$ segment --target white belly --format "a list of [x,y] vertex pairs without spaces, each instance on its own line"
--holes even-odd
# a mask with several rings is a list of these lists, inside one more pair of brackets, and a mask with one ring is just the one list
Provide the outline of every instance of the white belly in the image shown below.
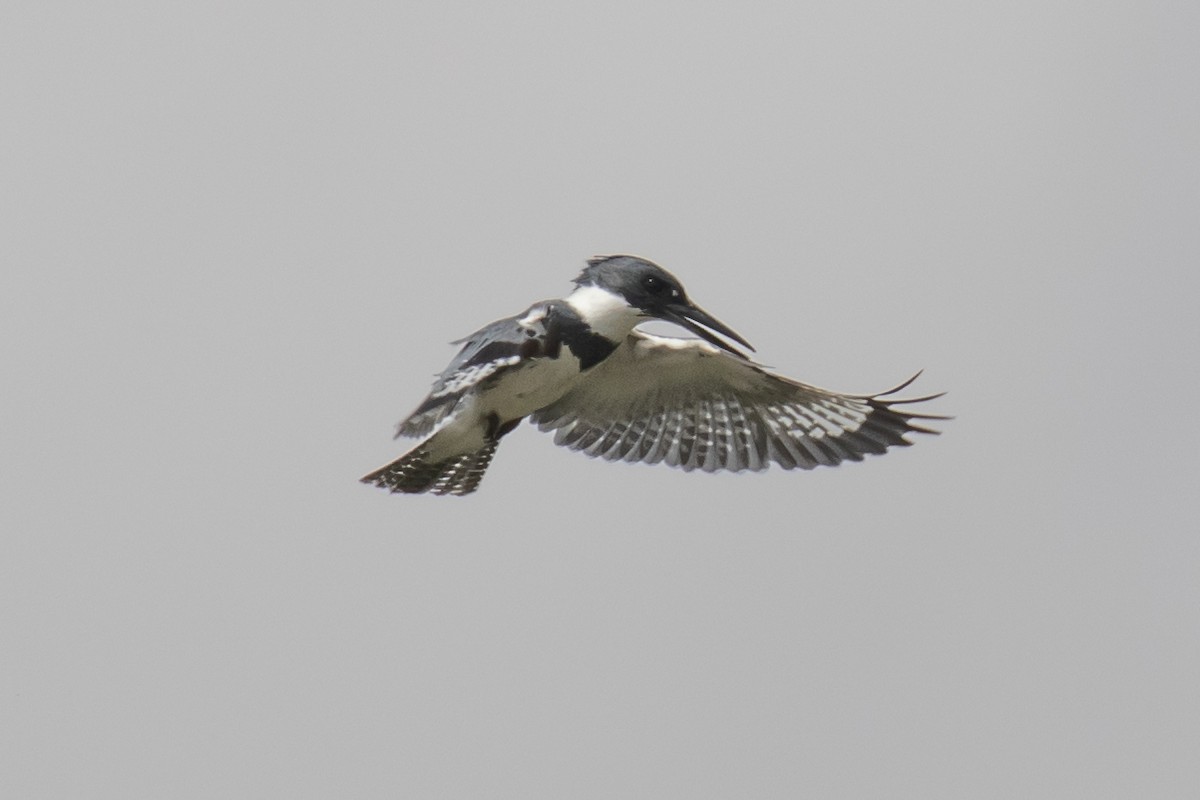
[[524,417],[562,397],[579,376],[579,361],[567,347],[563,347],[558,358],[551,359],[547,358],[534,359],[519,367],[506,372],[497,383],[479,396],[477,406],[482,417],[494,413],[503,421]]
[[467,398],[448,422],[439,428],[426,444],[435,460],[457,454],[472,452],[484,446],[493,415],[501,423],[522,418],[559,399],[571,388],[579,376],[579,360],[564,346],[557,359],[534,359],[519,367],[506,369],[493,386]]

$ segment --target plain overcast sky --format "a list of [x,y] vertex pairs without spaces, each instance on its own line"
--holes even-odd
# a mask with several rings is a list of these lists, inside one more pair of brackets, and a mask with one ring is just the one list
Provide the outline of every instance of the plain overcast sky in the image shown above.
[[[0,753],[0,795],[7,798],[1194,798],[1200,787],[1200,384],[1200,4],[1181,2],[914,3],[6,3],[0,14],[0,366]],[[932,410],[958,417],[912,447],[829,471],[713,476],[588,460],[524,426],[507,439],[479,493],[466,499],[388,496],[356,479],[404,450],[390,435],[453,353],[448,341],[568,288],[588,255],[639,252],[675,271],[698,302],[747,337],[783,374],[844,391],[879,391],[924,367],[914,392],[950,391]]]

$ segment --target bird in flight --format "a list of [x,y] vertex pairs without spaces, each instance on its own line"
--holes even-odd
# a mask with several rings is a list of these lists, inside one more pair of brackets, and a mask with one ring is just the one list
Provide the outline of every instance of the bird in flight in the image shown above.
[[[724,339],[754,350],[745,339],[690,301],[679,281],[662,267],[636,255],[607,255],[591,258],[567,298],[536,303],[520,315],[495,321],[456,343],[463,348],[436,380],[427,398],[397,426],[396,437],[419,437],[420,442],[400,458],[360,478],[362,482],[406,494],[465,495],[476,491],[501,439],[528,416],[542,431],[554,431],[556,444],[609,460],[668,464],[689,471],[764,471],[772,462],[785,469],[831,466],[908,444],[907,433],[939,433],[919,423],[948,417],[911,412],[903,406],[942,396],[892,399],[918,376],[893,389],[869,396],[832,392],[770,373]],[[652,335],[634,328],[653,318],[677,324],[702,338],[685,339]]]

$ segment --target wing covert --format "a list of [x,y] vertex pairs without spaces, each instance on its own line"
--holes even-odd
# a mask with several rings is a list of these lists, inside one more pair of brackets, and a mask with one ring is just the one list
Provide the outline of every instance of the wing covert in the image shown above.
[[428,435],[451,414],[467,390],[482,383],[502,371],[533,355],[546,337],[546,303],[532,305],[523,315],[500,319],[453,343],[464,345],[442,373],[436,378],[426,399],[407,417],[397,425],[396,437],[404,436],[421,437]]

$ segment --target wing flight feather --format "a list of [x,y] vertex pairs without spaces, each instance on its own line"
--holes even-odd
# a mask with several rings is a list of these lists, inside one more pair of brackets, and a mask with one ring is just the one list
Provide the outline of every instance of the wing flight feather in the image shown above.
[[731,356],[706,342],[657,336],[635,331],[612,355],[590,370],[589,376],[558,401],[535,413],[532,418],[542,431],[555,431],[555,443],[606,460],[662,462],[690,471],[762,471],[773,462],[786,469],[809,469],[883,453],[891,446],[908,446],[908,433],[938,433],[913,421],[946,418],[911,412],[897,406],[929,400],[940,395],[907,399],[891,399],[917,376],[892,390],[873,395],[852,395],[828,391],[767,372],[761,365]]

